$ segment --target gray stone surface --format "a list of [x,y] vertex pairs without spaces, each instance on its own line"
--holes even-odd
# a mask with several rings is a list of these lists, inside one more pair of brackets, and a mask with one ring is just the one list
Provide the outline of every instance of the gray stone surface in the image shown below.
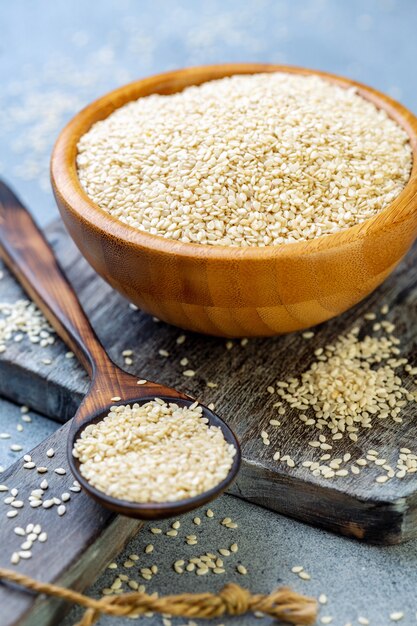
[[[129,545],[117,561],[120,565],[118,570],[139,581],[138,568],[158,564],[159,572],[147,586],[149,592],[157,591],[162,594],[192,591],[218,590],[225,582],[232,580],[259,592],[268,592],[280,585],[289,585],[299,592],[316,596],[325,593],[328,597],[328,604],[321,607],[320,616],[333,616],[332,626],[356,625],[360,616],[368,618],[371,626],[387,626],[392,623],[389,616],[392,611],[404,611],[405,616],[400,623],[404,626],[416,624],[417,598],[417,541],[399,547],[381,548],[358,543],[304,525],[239,500],[231,496],[223,496],[212,505],[216,518],[208,519],[201,510],[202,525],[198,527],[192,523],[193,514],[182,518],[178,537],[154,536],[147,525]],[[224,558],[226,573],[218,576],[211,574],[199,577],[192,573],[177,575],[172,568],[173,562],[178,559],[216,551],[220,547],[227,547],[236,540],[240,548],[236,555]],[[273,621],[267,618],[261,620],[250,616],[231,619],[217,619],[212,623],[245,626],[272,626]],[[107,570],[88,593],[98,594],[101,589],[110,585],[115,577],[115,570]],[[132,620],[104,617],[99,620],[99,626],[109,626],[115,622],[119,626],[132,624]],[[294,565],[302,565],[311,576],[311,581],[303,581],[290,571]],[[137,568],[123,569],[125,557],[136,552],[140,557]],[[228,530],[219,523],[224,516],[229,516],[240,525],[236,530]],[[185,546],[184,537],[188,534],[198,534],[198,546]],[[146,626],[156,626],[163,623],[157,616],[137,622]],[[238,562],[244,563],[249,572],[247,576],[236,574],[235,567]],[[62,626],[70,626],[81,613],[74,610]],[[144,554],[144,548],[149,543],[155,544],[154,554]],[[187,624],[187,619],[179,619],[172,622],[181,626]],[[169,522],[157,524],[166,532]],[[208,622],[195,620],[201,626]]]

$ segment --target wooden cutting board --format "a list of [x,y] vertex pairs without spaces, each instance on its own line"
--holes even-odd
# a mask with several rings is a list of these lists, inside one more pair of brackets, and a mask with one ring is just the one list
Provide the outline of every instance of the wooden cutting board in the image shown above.
[[[225,418],[240,438],[243,451],[243,468],[231,492],[237,496],[307,522],[363,540],[384,544],[397,543],[417,536],[417,474],[409,474],[403,479],[395,478],[384,484],[375,483],[375,478],[382,472],[373,464],[357,475],[327,479],[315,477],[300,462],[317,458],[323,454],[307,444],[319,434],[315,427],[306,427],[299,419],[296,411],[287,411],[279,427],[269,426],[269,419],[278,417],[274,403],[280,398],[266,389],[281,379],[300,374],[314,359],[314,350],[334,341],[339,334],[358,324],[369,329],[372,322],[363,321],[364,313],[371,311],[378,312],[383,304],[390,305],[388,319],[396,324],[396,333],[401,338],[403,351],[413,366],[417,365],[416,341],[417,299],[417,246],[379,290],[346,314],[315,329],[315,336],[307,341],[298,333],[274,338],[252,339],[244,346],[237,339],[229,350],[225,340],[187,333],[185,342],[179,346],[177,339],[182,333],[179,329],[153,321],[151,317],[129,307],[128,303],[100,279],[81,257],[59,222],[48,228],[47,233],[97,332],[115,362],[123,366],[122,350],[133,350],[133,363],[125,368],[142,378],[153,379],[178,388],[208,404],[213,401],[217,412]],[[42,349],[25,341],[11,345],[0,357],[0,393],[30,406],[63,423],[72,416],[87,386],[87,377],[76,361],[65,358],[66,347],[57,340],[56,345]],[[333,442],[332,459],[350,451],[353,459],[363,457],[369,449],[376,449],[380,456],[395,464],[399,448],[406,447],[416,452],[417,425],[414,419],[416,405],[411,403],[405,410],[403,424],[397,424],[389,420],[379,421],[372,429],[361,432],[357,443],[345,439],[341,442]],[[6,272],[0,284],[0,301],[11,300],[21,296],[21,290]],[[275,450],[290,455],[296,462],[294,469],[272,459]],[[264,446],[259,434],[267,429],[272,444]],[[182,374],[188,368],[196,371],[191,379]],[[411,390],[416,386],[410,377],[406,384]],[[207,386],[208,381],[216,383],[215,389]],[[183,366],[180,360],[186,357],[189,363]],[[161,355],[160,350],[168,351],[169,357]],[[51,364],[42,363],[45,358],[53,360]]]

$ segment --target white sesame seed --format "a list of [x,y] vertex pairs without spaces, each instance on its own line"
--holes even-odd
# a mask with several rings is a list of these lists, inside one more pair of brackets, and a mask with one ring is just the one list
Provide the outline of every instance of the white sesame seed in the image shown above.
[[398,612],[394,612],[390,613],[390,617],[389,615],[391,621],[399,621],[404,617],[404,613],[401,611],[396,611]]
[[19,557],[23,559],[28,559],[32,557],[32,552],[29,550],[20,550],[18,553]]

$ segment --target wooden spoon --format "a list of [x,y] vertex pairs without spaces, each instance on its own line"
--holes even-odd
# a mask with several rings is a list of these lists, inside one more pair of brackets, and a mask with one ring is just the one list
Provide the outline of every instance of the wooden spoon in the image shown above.
[[[220,495],[234,479],[239,469],[241,457],[239,443],[230,428],[215,414],[203,405],[203,414],[209,421],[210,425],[220,427],[227,442],[233,444],[236,450],[232,466],[226,478],[215,487],[195,497],[167,503],[135,503],[113,498],[96,489],[81,475],[78,462],[72,455],[73,444],[87,424],[98,421],[109,412],[110,407],[116,404],[144,403],[157,397],[168,402],[172,401],[181,406],[189,406],[195,401],[181,392],[157,383],[148,381],[138,385],[138,378],[122,370],[111,361],[91,326],[73,290],[58,263],[51,248],[29,213],[10,189],[0,181],[0,254],[32,299],[37,304],[56,331],[76,355],[89,374],[91,382],[88,392],[73,419],[69,434],[67,454],[70,466],[77,479],[85,490],[102,505],[121,514],[142,519],[159,519],[175,516],[198,507]],[[121,401],[113,401],[114,397],[120,397]]]

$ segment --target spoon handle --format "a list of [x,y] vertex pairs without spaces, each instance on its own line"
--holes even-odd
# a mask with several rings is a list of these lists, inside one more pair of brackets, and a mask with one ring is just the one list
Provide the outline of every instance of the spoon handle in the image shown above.
[[29,212],[6,184],[0,181],[0,255],[29,295],[42,311],[55,330],[76,355],[89,374],[93,379],[97,370],[111,371],[114,367],[88,320],[73,289],[64,274],[49,244],[33,220]]

